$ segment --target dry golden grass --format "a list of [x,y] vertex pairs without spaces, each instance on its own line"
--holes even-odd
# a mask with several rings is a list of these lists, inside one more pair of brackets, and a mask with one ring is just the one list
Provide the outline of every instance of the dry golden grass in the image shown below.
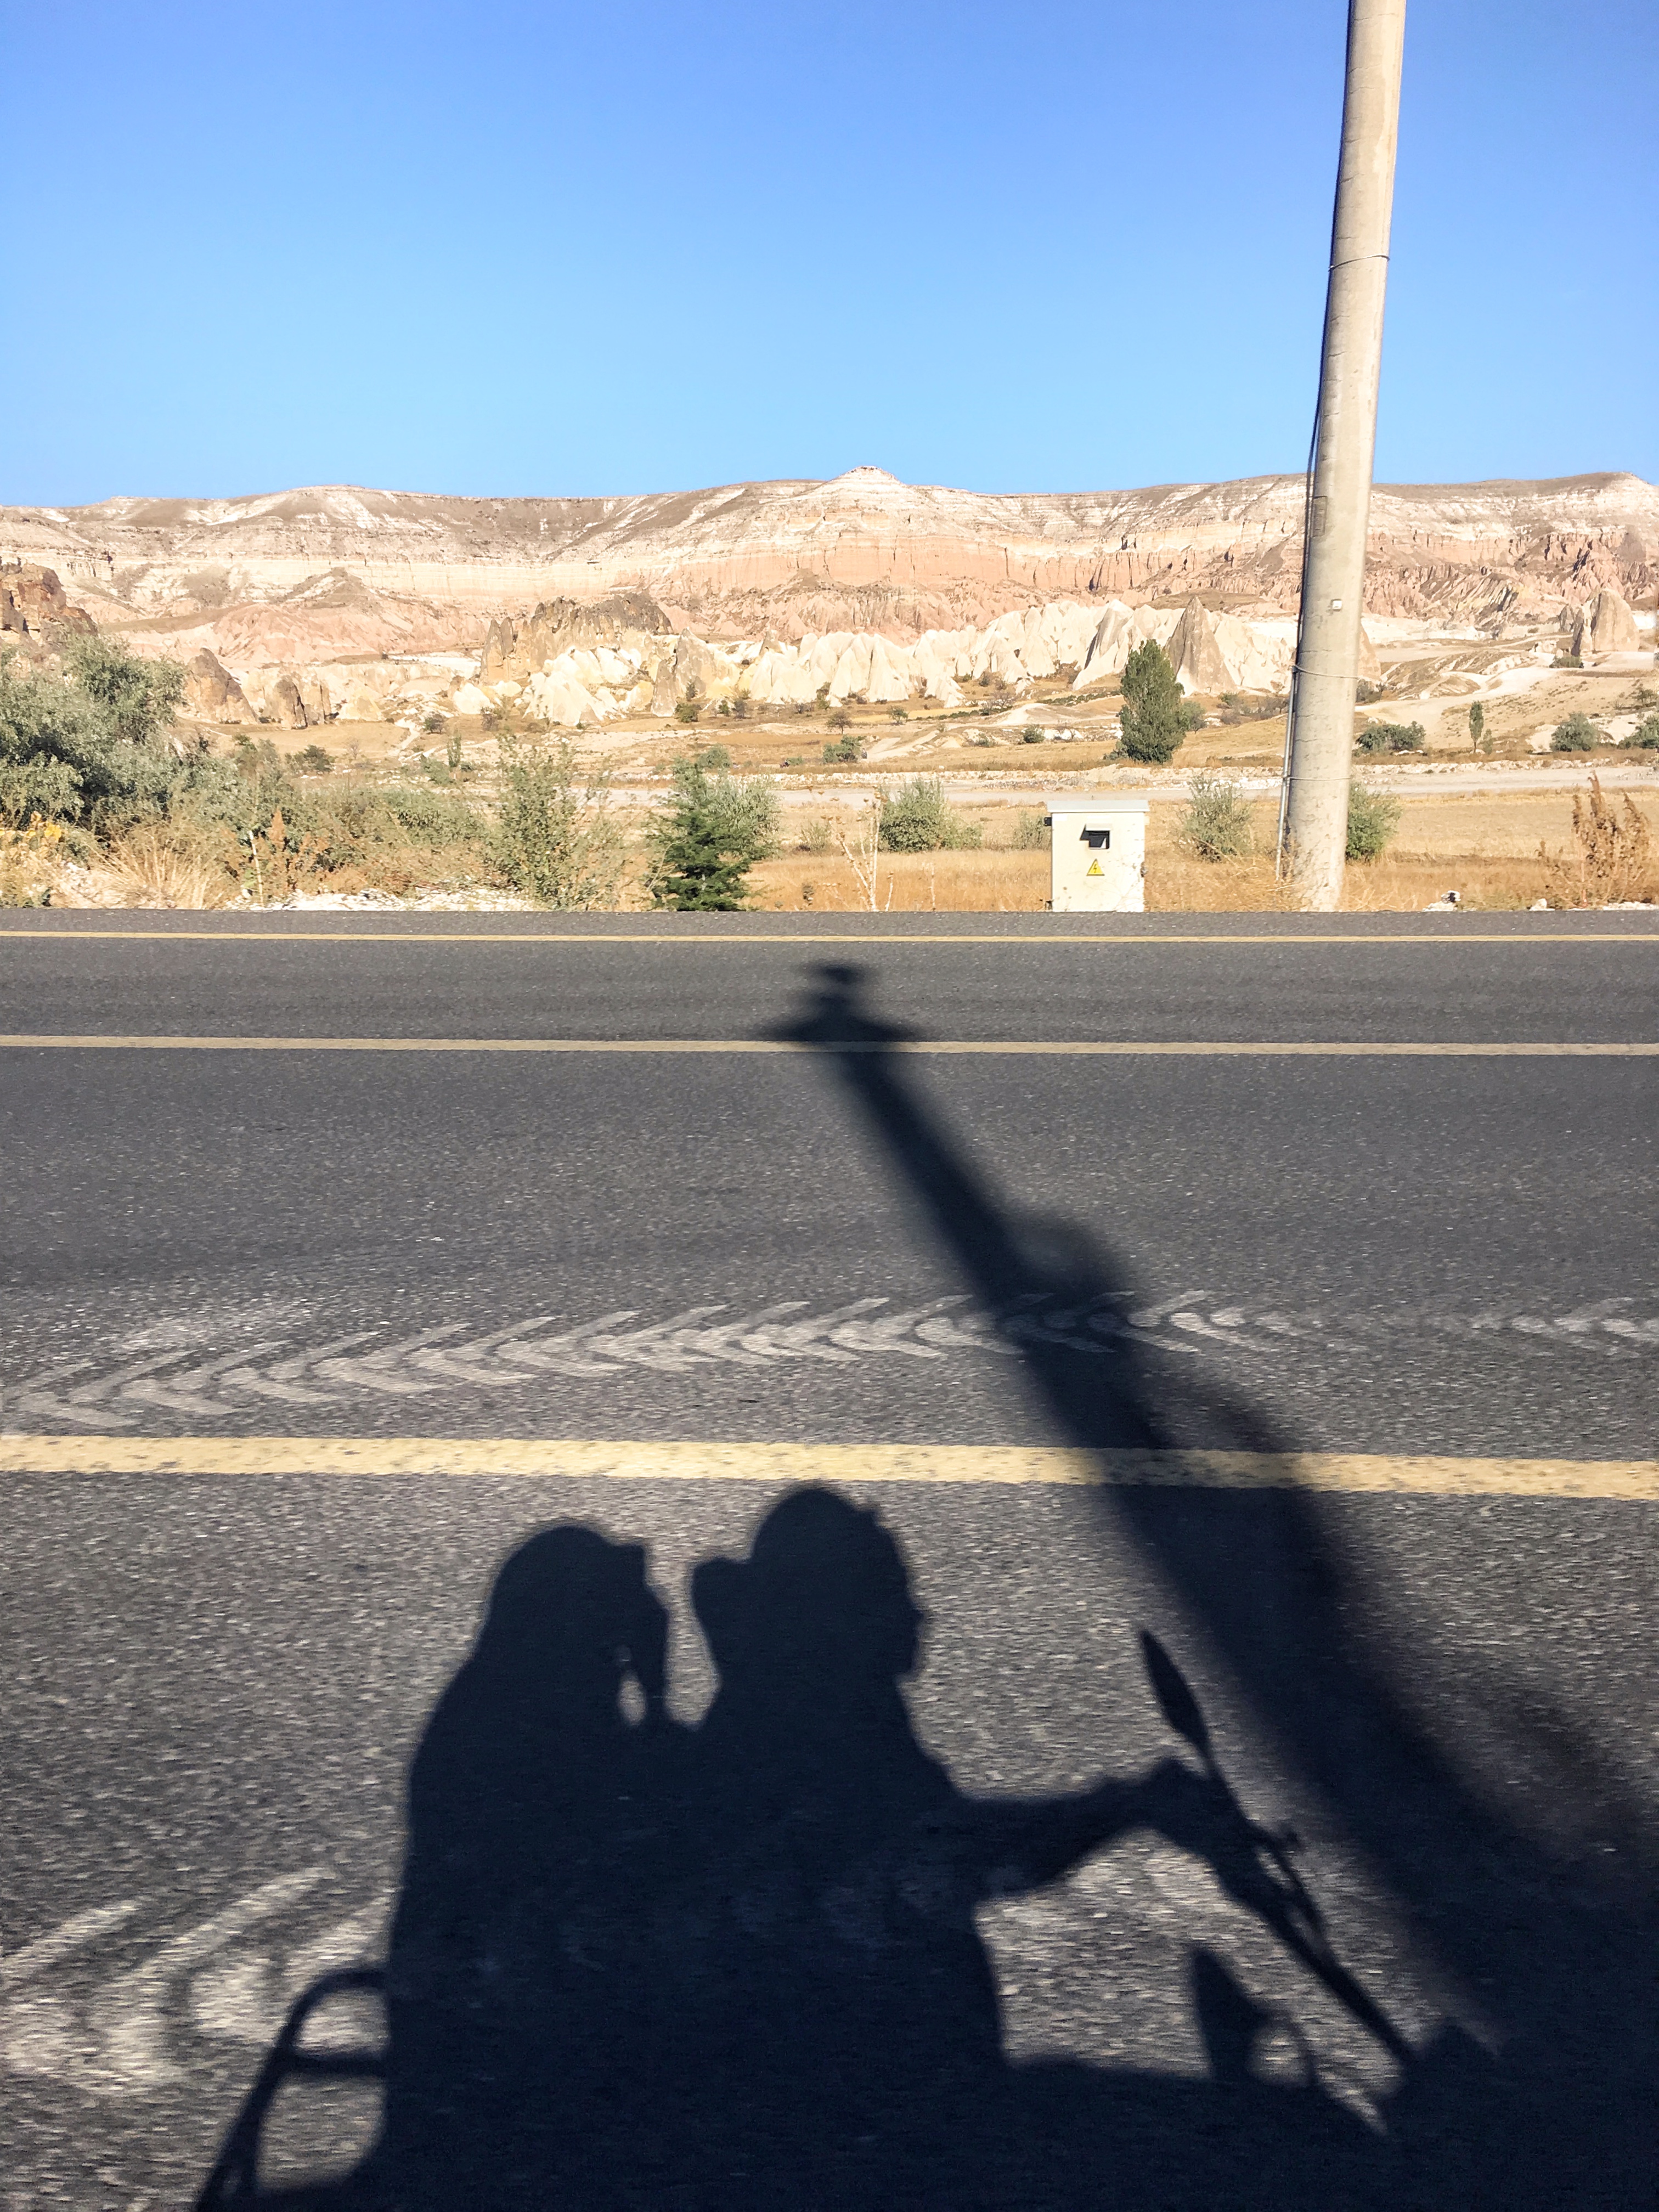
[[1571,846],[1553,850],[1540,845],[1540,856],[1546,868],[1546,893],[1553,905],[1564,907],[1598,905],[1616,902],[1653,901],[1659,893],[1659,868],[1653,849],[1652,824],[1628,793],[1609,803],[1603,795],[1598,777],[1592,777],[1589,793],[1573,794]]
[[[1592,857],[1584,873],[1573,834],[1575,803],[1586,821],[1593,811],[1571,793],[1407,796],[1396,842],[1382,859],[1347,867],[1343,908],[1356,912],[1419,911],[1454,889],[1466,908],[1515,911],[1547,895],[1553,903],[1601,903],[1608,899],[1656,895],[1651,846],[1611,873]],[[1008,849],[1018,809],[967,809],[988,841],[981,850],[881,857],[876,908],[883,911],[1033,912],[1046,908],[1049,885],[1048,852]],[[1182,809],[1175,803],[1156,805],[1149,817],[1146,906],[1152,912],[1291,911],[1296,902],[1273,874],[1276,807],[1266,801],[1252,808],[1257,850],[1252,858],[1207,863],[1184,850],[1176,841]],[[869,903],[848,862],[839,854],[795,852],[763,865],[750,875],[757,904],[774,911],[869,911]],[[1620,855],[1635,855],[1640,839],[1627,829]],[[1571,855],[1565,864],[1540,851],[1546,845]]]
[[225,906],[235,894],[236,881],[202,839],[176,834],[165,827],[143,827],[131,832],[110,846],[93,873],[94,889],[104,902],[129,907],[210,908]]
[[[1047,851],[989,850],[880,855],[874,903],[877,911],[1024,912],[1042,909],[1048,900],[1049,866]],[[752,871],[750,879],[757,905],[771,911],[871,911],[871,905],[848,860],[837,851],[824,854],[799,853],[763,863]]]

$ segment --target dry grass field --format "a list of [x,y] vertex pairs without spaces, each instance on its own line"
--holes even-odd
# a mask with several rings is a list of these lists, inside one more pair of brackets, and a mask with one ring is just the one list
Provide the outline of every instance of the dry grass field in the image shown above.
[[[1415,911],[1454,889],[1470,908],[1517,910],[1550,892],[1552,878],[1540,847],[1562,852],[1572,848],[1572,797],[1566,792],[1528,792],[1509,794],[1415,794],[1404,798],[1399,835],[1382,859],[1348,866],[1344,906],[1352,911]],[[1017,814],[1006,808],[966,809],[986,839],[980,850],[880,857],[875,901],[878,910],[1018,912],[1045,909],[1048,894],[1048,853],[1010,848]],[[1245,860],[1206,863],[1176,842],[1182,808],[1160,803],[1149,817],[1146,903],[1149,911],[1191,912],[1285,909],[1291,904],[1273,875],[1274,808],[1267,803],[1252,808],[1257,855]],[[757,905],[773,911],[868,911],[872,902],[848,860],[834,851],[793,851],[757,868],[750,878]],[[1641,811],[1659,833],[1659,809],[1647,800]]]

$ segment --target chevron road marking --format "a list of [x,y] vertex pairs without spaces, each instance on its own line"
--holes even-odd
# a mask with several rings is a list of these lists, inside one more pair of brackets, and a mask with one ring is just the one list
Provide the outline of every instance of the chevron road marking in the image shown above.
[[0,1473],[24,1475],[413,1476],[915,1485],[950,1484],[1308,1491],[1444,1498],[1509,1496],[1659,1503],[1659,1462],[1321,1453],[1280,1455],[1231,1451],[1102,1449],[1002,1445],[807,1444],[783,1442],[649,1442],[572,1439],[227,1436],[179,1437],[0,1434]]
[[1659,1056],[1659,1042],[1359,1042],[924,1041],[817,1042],[757,1039],[676,1039],[664,1040],[374,1037],[279,1037],[100,1034],[82,1035],[0,1034],[0,1048],[225,1052],[771,1055],[805,1054],[823,1057],[857,1055],[1307,1057],[1641,1058]]
[[[470,1334],[468,1323],[451,1322],[387,1341],[385,1326],[368,1327],[305,1347],[283,1339],[218,1352],[191,1316],[163,1322],[160,1351],[153,1330],[92,1356],[71,1354],[0,1388],[0,1431],[32,1429],[40,1419],[100,1434],[155,1423],[154,1407],[221,1431],[255,1398],[309,1407],[337,1406],[353,1391],[384,1399],[452,1394],[457,1388],[528,1389],[546,1402],[566,1376],[601,1382],[640,1370],[678,1376],[733,1366],[753,1370],[800,1362],[847,1369],[872,1359],[934,1362],[964,1354],[1016,1358],[1048,1346],[1098,1358],[1139,1347],[1171,1356],[1282,1360],[1287,1352],[1389,1358],[1392,1348],[1423,1338],[1511,1358],[1562,1358],[1627,1364],[1659,1356],[1659,1317],[1637,1310],[1652,1300],[1622,1295],[1589,1301],[1564,1314],[1387,1310],[1331,1315],[1232,1304],[1191,1287],[1152,1303],[1113,1292],[1079,1304],[1033,1293],[987,1310],[955,1294],[898,1308],[885,1296],[861,1296],[815,1314],[799,1299],[745,1310],[704,1304],[641,1323],[638,1310],[614,1310],[572,1327],[545,1313]],[[551,1416],[529,1416],[531,1426],[555,1427]]]

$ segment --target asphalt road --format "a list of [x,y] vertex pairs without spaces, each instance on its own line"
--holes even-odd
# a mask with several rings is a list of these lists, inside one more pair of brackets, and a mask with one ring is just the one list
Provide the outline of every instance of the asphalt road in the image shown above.
[[[2,1477],[7,1705],[0,1976],[9,2207],[190,2203],[292,1996],[331,1966],[381,1956],[398,1896],[385,2203],[652,2205],[1646,2204],[1654,2196],[1654,1504],[1562,1487],[1376,1496],[1328,1484],[1237,1491],[884,1480],[894,1445],[1059,1446],[1628,1464],[1651,1461],[1659,1300],[1652,1265],[1655,1066],[1646,1057],[357,1053],[0,1048],[6,1444],[57,1437],[55,1472]],[[1650,917],[1033,920],[623,922],[27,915],[0,927],[0,1031],[9,1036],[1007,1042],[1651,1043],[1659,950]],[[261,1473],[252,1437],[729,1443],[865,1447],[843,1491],[882,1520],[779,1521],[745,1571],[690,1580],[699,1562],[744,1557],[782,1482],[548,1476]],[[611,1540],[526,1554],[546,1616],[593,1626],[600,1708],[549,1707],[545,1662],[495,1639],[434,1722],[501,1561],[536,1530],[574,1521]],[[267,2179],[352,2170],[378,2124],[370,2084],[290,2089],[266,2130]],[[1304,1901],[1271,1887],[1159,1703],[1139,1633],[1153,1631],[1189,1680],[1220,1770],[1254,1820],[1296,1830]],[[92,1474],[107,1439],[177,1440],[179,1472]],[[906,1583],[927,1620],[905,1705],[890,1688],[905,1660]],[[424,1735],[410,1861],[404,1790]],[[1190,1778],[1133,1785],[1179,1752]]]

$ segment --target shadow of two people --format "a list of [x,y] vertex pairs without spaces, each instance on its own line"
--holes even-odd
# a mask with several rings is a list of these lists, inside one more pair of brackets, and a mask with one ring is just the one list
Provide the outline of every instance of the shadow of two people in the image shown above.
[[1215,1960],[1200,1962],[1197,1996],[1216,2070],[1212,2083],[1105,2076],[1067,2064],[1013,2069],[1002,2055],[998,1993],[974,1913],[983,1901],[1037,1888],[1134,1826],[1204,1851],[1234,1815],[1218,1783],[1176,1759],[1071,1796],[1033,1802],[967,1797],[916,1739],[900,1686],[916,1662],[921,1619],[899,1548],[875,1516],[823,1489],[789,1494],[763,1521],[748,1561],[708,1560],[693,1575],[693,1603],[719,1673],[718,1692],[700,1727],[677,1725],[664,1705],[665,1619],[637,1548],[569,1525],[533,1536],[503,1568],[475,1650],[438,1705],[411,1771],[408,1856],[386,1968],[388,2035],[384,2132],[351,2197],[397,2207],[1033,2205],[1117,2203],[1328,2203],[1332,2176],[1369,2154],[1367,2130],[1313,2092],[1268,2088],[1249,2075],[1247,2049],[1260,2016]]
[[[1413,2054],[1335,1960],[1294,1874],[1226,1795],[1192,1720],[1164,1708],[1201,1759],[1040,1804],[966,1798],[915,1739],[898,1686],[915,1662],[919,1620],[902,1556],[873,1516],[823,1491],[787,1498],[765,1520],[748,1562],[705,1562],[692,1592],[720,1686],[699,1729],[676,1725],[665,1704],[665,1624],[639,1549],[574,1527],[535,1536],[504,1569],[477,1648],[436,1710],[412,1771],[408,1863],[388,1960],[385,2127],[377,2150],[349,2183],[284,2200],[321,2207],[1445,2207],[1627,2203],[1647,2161],[1627,2087],[1652,2037],[1638,1965],[1608,1950],[1624,1920],[1569,1901],[1547,1850],[1467,1785],[1401,1690],[1401,1658],[1356,1626],[1340,1557],[1314,1504],[1289,1482],[1233,1495],[1161,1478],[1158,1457],[1192,1442],[1291,1459],[1256,1410],[1187,1386],[1177,1402],[1148,1375],[1131,1328],[1109,1324],[1128,1296],[1108,1257],[1073,1231],[1017,1222],[908,1079],[898,1035],[864,1011],[852,971],[827,969],[817,1003],[786,1034],[823,1051],[899,1184],[1022,1354],[1022,1379],[1063,1440],[1126,1459],[1101,1502],[1237,1680],[1266,1736],[1311,1784],[1454,1973],[1482,1988],[1508,2049],[1499,2064],[1453,2028]],[[1250,2070],[1263,2013],[1216,1959],[1194,1949],[1192,1999],[1212,2064],[1209,2080],[1006,2060],[976,1905],[1051,1880],[1129,1826],[1149,1826],[1200,1853],[1401,2063],[1379,2135],[1308,2083],[1272,2088]],[[257,2119],[202,2203],[254,2197]],[[1644,1844],[1641,1808],[1627,1808],[1621,1832]]]

